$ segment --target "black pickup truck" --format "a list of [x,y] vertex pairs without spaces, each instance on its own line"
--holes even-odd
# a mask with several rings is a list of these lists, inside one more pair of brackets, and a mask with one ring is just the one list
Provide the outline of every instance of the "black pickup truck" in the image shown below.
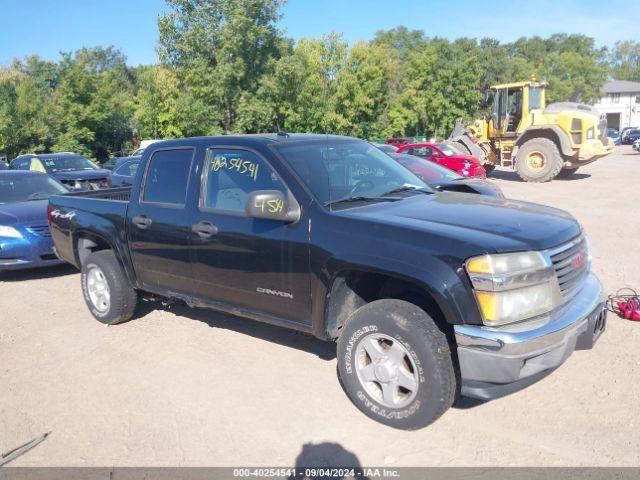
[[339,375],[347,395],[366,415],[395,428],[416,429],[432,423],[450,407],[458,395],[490,400],[528,386],[553,371],[575,350],[591,349],[606,325],[601,283],[590,270],[589,246],[578,222],[564,211],[529,203],[458,192],[437,192],[369,143],[352,138],[320,135],[281,134],[190,138],[153,143],[144,153],[132,187],[51,197],[48,211],[53,239],[60,257],[80,268],[83,296],[95,319],[110,325],[130,320],[142,296],[167,298],[305,332],[325,340],[336,341]]

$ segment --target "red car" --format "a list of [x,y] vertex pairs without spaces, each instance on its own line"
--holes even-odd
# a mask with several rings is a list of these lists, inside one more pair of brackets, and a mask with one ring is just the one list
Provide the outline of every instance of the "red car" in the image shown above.
[[444,143],[414,143],[407,145],[403,145],[398,148],[398,153],[408,154],[417,156],[441,165],[452,170],[465,177],[486,177],[486,171],[477,158],[463,153],[452,146]]

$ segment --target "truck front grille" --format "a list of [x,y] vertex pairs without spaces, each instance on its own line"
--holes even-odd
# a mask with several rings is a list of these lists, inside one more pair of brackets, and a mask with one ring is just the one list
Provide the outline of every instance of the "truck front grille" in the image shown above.
[[555,270],[561,291],[564,297],[572,295],[577,289],[590,270],[589,253],[586,238],[582,236],[577,239],[553,250],[549,251],[549,256]]
[[48,225],[44,224],[45,225],[38,225],[28,226],[27,229],[30,232],[36,235],[47,238],[51,237],[51,234]]

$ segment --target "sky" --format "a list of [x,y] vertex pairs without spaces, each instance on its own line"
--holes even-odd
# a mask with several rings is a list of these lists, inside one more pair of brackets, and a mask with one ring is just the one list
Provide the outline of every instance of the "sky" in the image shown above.
[[[287,0],[279,26],[291,38],[317,37],[330,32],[340,32],[349,43],[371,39],[377,30],[404,25],[409,28],[424,30],[428,36],[437,36],[452,39],[465,36],[474,38],[493,37],[505,43],[523,36],[548,36],[554,33],[581,33],[595,38],[597,46],[611,46],[618,40],[640,40],[637,14],[629,15],[630,2],[626,0],[526,0],[482,2],[467,0],[434,1],[430,0]],[[157,62],[155,48],[158,38],[157,17],[168,9],[162,0],[0,0],[0,65],[8,65],[12,59],[37,54],[46,59],[58,60],[60,51],[72,51],[82,47],[113,45],[123,51],[130,66]]]

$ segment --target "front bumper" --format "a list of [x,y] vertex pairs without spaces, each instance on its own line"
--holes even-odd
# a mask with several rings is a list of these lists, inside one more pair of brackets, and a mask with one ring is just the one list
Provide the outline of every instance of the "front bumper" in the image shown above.
[[607,143],[605,144],[598,139],[591,139],[593,140],[588,140],[583,143],[578,150],[577,160],[571,164],[577,166],[585,165],[605,156],[613,152],[615,146],[612,139],[607,139]]
[[15,270],[28,268],[43,267],[55,265],[63,263],[58,257],[55,252],[51,237],[43,237],[26,232],[22,232],[25,238],[17,239],[10,239],[4,238],[0,239],[0,271],[7,270]]
[[550,314],[532,321],[500,327],[487,327],[467,325],[454,326],[462,382],[461,395],[482,399],[497,398],[521,389],[539,380],[561,365],[576,350],[591,349],[606,327],[606,313],[601,283],[594,274],[590,272],[579,292],[566,304]]

